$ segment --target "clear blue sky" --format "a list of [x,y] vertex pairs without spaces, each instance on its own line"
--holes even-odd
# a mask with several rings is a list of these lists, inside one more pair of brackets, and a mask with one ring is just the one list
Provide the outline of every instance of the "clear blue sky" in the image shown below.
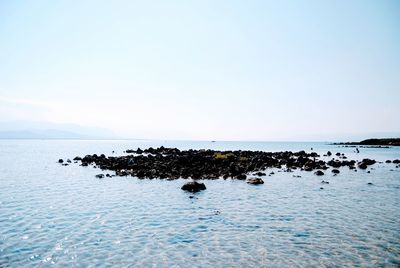
[[328,139],[375,132],[400,132],[400,1],[347,1],[129,1],[0,1],[0,121],[17,119],[74,123],[107,128],[122,136],[145,138],[178,139],[264,140],[299,140]]

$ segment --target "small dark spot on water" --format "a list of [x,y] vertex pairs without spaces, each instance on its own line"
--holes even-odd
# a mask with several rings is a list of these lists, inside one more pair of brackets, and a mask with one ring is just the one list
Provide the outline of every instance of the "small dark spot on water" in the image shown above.
[[309,233],[305,232],[300,232],[293,235],[296,237],[309,237],[310,236]]

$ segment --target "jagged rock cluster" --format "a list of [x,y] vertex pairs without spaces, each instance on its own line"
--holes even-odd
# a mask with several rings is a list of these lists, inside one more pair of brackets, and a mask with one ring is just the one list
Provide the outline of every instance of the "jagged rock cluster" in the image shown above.
[[[146,178],[175,179],[182,178],[203,179],[233,178],[241,180],[245,180],[250,173],[260,176],[266,174],[261,172],[269,168],[282,168],[286,171],[297,169],[308,171],[316,171],[316,175],[323,175],[322,170],[333,168],[332,172],[336,174],[340,172],[337,168],[346,166],[353,170],[357,166],[362,170],[374,164],[376,160],[366,159],[360,162],[352,160],[346,160],[343,155],[338,159],[332,159],[327,162],[318,158],[320,157],[316,152],[308,153],[304,151],[296,152],[287,151],[283,152],[243,151],[187,150],[180,150],[176,148],[168,148],[160,147],[155,149],[151,148],[143,150],[139,148],[136,150],[127,150],[128,155],[122,156],[88,155],[82,158],[78,157],[74,158],[75,161],[80,161],[82,166],[95,165],[101,169],[115,171],[116,175],[121,176],[131,175],[141,179]],[[327,155],[332,155],[329,151]]]

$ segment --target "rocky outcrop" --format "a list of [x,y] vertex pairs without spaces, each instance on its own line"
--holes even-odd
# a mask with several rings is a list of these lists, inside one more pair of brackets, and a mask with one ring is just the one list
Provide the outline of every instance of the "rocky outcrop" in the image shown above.
[[264,184],[264,182],[261,178],[257,178],[253,177],[254,178],[249,178],[246,182],[249,184],[255,185]]
[[206,190],[206,187],[204,183],[199,183],[195,181],[194,181],[184,184],[181,188],[182,190],[190,192],[198,192],[204,190]]

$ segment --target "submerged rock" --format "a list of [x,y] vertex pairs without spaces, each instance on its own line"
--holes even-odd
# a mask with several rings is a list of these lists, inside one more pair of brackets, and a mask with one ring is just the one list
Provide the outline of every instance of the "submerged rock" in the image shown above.
[[318,176],[320,176],[324,175],[324,172],[320,171],[322,170],[317,170],[314,174]]
[[253,177],[254,178],[249,178],[246,182],[249,184],[255,185],[264,184],[264,182],[261,178],[257,178]]
[[184,184],[181,188],[182,190],[192,192],[198,192],[204,190],[206,190],[206,187],[204,183],[199,183],[195,181],[194,181]]
[[339,174],[341,172],[337,169],[332,169],[332,173],[337,174]]
[[104,174],[99,174],[95,175],[95,177],[100,179],[104,178]]

